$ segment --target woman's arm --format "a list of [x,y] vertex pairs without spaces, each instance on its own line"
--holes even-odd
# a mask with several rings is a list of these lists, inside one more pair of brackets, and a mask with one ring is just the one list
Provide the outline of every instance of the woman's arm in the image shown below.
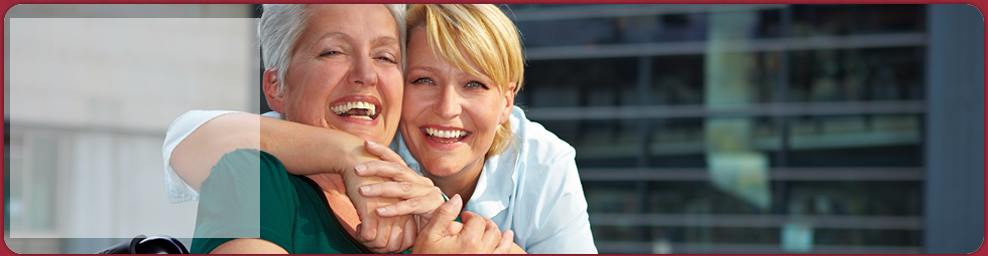
[[[365,198],[356,191],[359,186],[380,183],[388,179],[377,177],[357,177],[353,171],[353,166],[359,163],[380,159],[366,153],[364,149],[364,140],[348,133],[336,130],[316,127],[293,122],[246,113],[230,113],[213,118],[198,126],[192,125],[174,124],[169,129],[168,135],[188,133],[187,137],[166,138],[166,140],[181,140],[171,153],[169,162],[174,170],[189,186],[198,191],[201,184],[209,175],[211,168],[226,153],[241,148],[259,149],[277,157],[291,174],[302,175],[321,173],[334,173],[341,174],[347,187],[346,191],[357,211],[362,223],[358,239],[376,252],[383,252],[391,237],[398,237],[406,223],[412,221],[410,216],[382,218],[373,213],[374,209],[397,202],[395,198]],[[174,122],[204,122],[194,117],[188,118],[184,115]],[[411,246],[411,241],[400,246],[401,251]],[[174,131],[170,129],[195,129],[192,131]]]
[[272,242],[266,240],[255,238],[239,238],[237,239],[231,240],[220,245],[211,251],[210,254],[288,254],[288,252],[283,248]]
[[379,159],[366,153],[363,148],[363,140],[351,134],[336,130],[315,127],[298,123],[245,113],[232,113],[219,116],[210,120],[197,128],[178,144],[172,152],[170,162],[175,171],[189,186],[198,191],[200,184],[209,174],[210,168],[226,153],[239,148],[254,148],[267,152],[279,158],[291,174],[302,175],[321,173],[341,173],[359,163]]

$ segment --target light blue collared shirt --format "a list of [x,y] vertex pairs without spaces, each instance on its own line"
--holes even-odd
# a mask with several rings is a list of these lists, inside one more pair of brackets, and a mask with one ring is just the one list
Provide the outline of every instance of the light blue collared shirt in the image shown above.
[[[527,252],[534,254],[564,254],[597,253],[592,236],[587,209],[587,204],[575,162],[575,149],[539,124],[527,119],[523,110],[516,106],[509,117],[515,137],[515,144],[500,155],[491,157],[486,161],[471,199],[466,204],[463,210],[473,212],[493,220],[501,230],[512,229],[515,234],[514,242]],[[183,140],[193,131],[206,122],[218,116],[237,111],[209,111],[193,110],[177,118],[168,129],[163,149],[167,192],[171,202],[176,203],[198,199],[198,193],[185,184],[175,173],[169,163],[171,153],[177,144]],[[421,174],[420,164],[411,156],[399,133],[390,147],[399,154],[411,169]],[[264,116],[281,119],[280,115],[274,112],[267,112]]]
[[[516,106],[509,117],[516,143],[502,154],[488,158],[484,165],[474,192],[464,209],[492,219],[501,230],[512,229],[515,233],[514,242],[530,254],[563,254],[598,253],[592,237],[587,210],[587,204],[575,162],[575,149],[539,124],[527,119],[523,110]],[[399,134],[394,140],[397,145],[397,152],[411,169],[421,174],[421,166],[411,155]]]

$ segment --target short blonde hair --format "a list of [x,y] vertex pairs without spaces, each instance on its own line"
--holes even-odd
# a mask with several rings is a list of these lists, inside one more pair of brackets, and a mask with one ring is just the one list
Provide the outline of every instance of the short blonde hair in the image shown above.
[[[513,22],[496,6],[488,4],[415,4],[407,12],[407,27],[409,32],[419,27],[425,27],[427,40],[431,49],[436,49],[445,61],[455,67],[471,74],[488,77],[497,84],[506,93],[516,94],[521,89],[524,76],[524,62],[519,33]],[[485,157],[501,154],[514,143],[510,120],[497,127],[493,142]],[[470,66],[466,58],[472,60],[482,70],[477,70]],[[509,91],[511,83],[515,83],[517,87]],[[463,47],[463,53],[458,49]]]

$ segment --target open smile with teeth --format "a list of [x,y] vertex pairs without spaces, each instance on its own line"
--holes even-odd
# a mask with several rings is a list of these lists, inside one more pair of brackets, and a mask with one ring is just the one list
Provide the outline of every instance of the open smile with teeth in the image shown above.
[[373,104],[365,102],[348,102],[344,104],[331,107],[329,109],[341,117],[358,118],[356,119],[373,120],[378,117],[379,111],[377,111],[377,106]]
[[451,143],[462,140],[464,138],[469,134],[469,132],[460,130],[441,130],[433,128],[424,128],[425,133],[431,138],[437,141],[444,143]]

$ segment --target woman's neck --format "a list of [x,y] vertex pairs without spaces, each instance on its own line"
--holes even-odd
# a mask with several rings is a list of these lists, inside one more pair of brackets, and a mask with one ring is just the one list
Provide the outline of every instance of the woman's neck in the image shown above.
[[465,167],[461,170],[452,175],[444,177],[435,176],[426,170],[422,171],[423,175],[431,179],[441,190],[446,196],[450,197],[454,195],[459,194],[463,200],[464,206],[472,196],[476,188],[485,160],[481,160]]
[[342,225],[351,236],[356,236],[356,228],[360,221],[355,208],[346,193],[345,187],[341,174],[314,174],[306,176],[318,184],[325,195],[331,208],[330,212],[344,225]]

